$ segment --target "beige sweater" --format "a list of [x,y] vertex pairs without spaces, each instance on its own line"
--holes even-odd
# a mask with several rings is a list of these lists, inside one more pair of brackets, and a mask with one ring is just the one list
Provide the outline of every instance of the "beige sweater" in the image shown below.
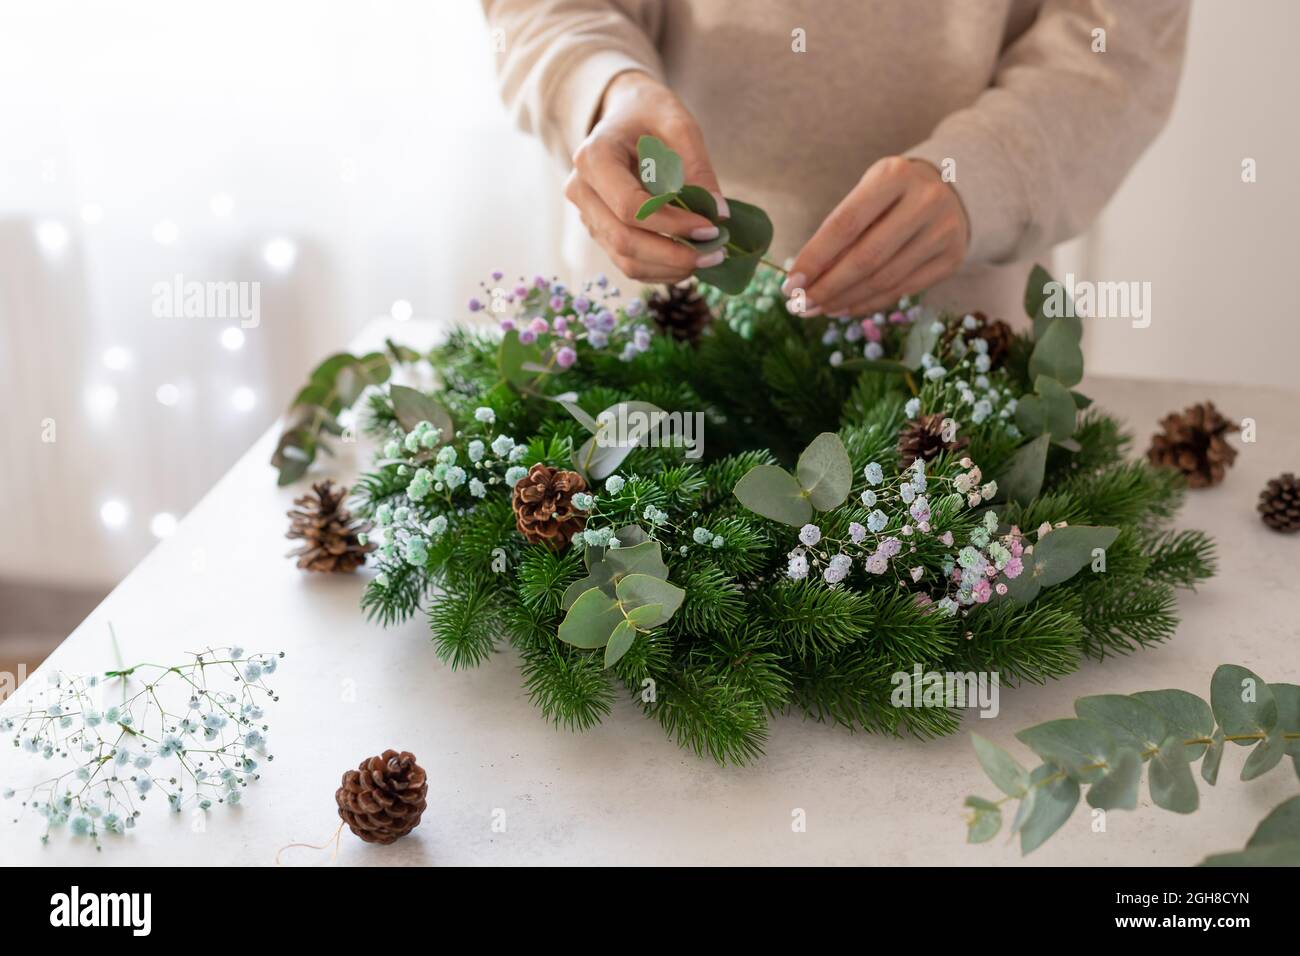
[[[700,123],[724,193],[765,207],[776,225],[771,259],[792,256],[875,159],[902,153],[950,168],[973,229],[967,262],[960,273],[930,292],[930,302],[1018,318],[1028,263],[1087,227],[1169,115],[1184,52],[1189,0],[483,0],[496,48],[504,100],[522,129],[535,133],[565,164],[589,130],[605,87],[614,74],[633,67],[660,77],[678,94]],[[608,266],[572,215],[566,230],[566,255],[578,278]]]

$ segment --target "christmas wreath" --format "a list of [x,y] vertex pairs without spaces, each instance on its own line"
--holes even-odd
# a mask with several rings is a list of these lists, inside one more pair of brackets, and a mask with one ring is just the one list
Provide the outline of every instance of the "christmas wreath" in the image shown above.
[[[770,716],[792,710],[855,730],[927,737],[952,732],[960,723],[960,702],[898,707],[900,682],[924,671],[995,674],[1002,683],[1041,682],[1071,673],[1085,657],[1100,658],[1166,640],[1176,630],[1175,593],[1213,574],[1213,544],[1202,532],[1168,530],[1184,491],[1179,472],[1127,458],[1128,435],[1075,389],[1082,377],[1081,326],[1044,270],[1034,269],[1024,301],[1034,330],[1023,335],[979,313],[946,316],[908,299],[887,315],[803,320],[786,311],[780,271],[762,262],[772,231],[762,211],[732,200],[724,271],[626,300],[601,279],[574,290],[546,276],[510,282],[496,272],[469,309],[494,314],[501,329],[457,328],[429,355],[437,385],[424,391],[388,382],[392,367],[424,358],[391,343],[384,354],[330,357],[299,396],[276,456],[283,481],[300,476],[344,407],[366,395],[366,426],[381,446],[375,465],[354,486],[355,510],[370,523],[378,571],[365,590],[362,608],[384,626],[426,613],[437,655],[456,669],[481,664],[506,641],[517,650],[530,697],[554,724],[581,731],[605,717],[617,693],[629,693],[680,745],[723,762],[746,762],[761,755]],[[674,202],[716,219],[711,196],[681,182],[671,156],[646,143],[642,173],[654,203]]]

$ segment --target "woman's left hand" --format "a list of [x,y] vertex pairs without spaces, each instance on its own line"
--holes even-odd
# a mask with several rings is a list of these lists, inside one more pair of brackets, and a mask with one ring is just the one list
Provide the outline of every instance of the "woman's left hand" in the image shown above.
[[904,295],[916,293],[954,273],[964,260],[969,240],[969,223],[957,193],[928,162],[893,156],[874,162],[848,196],[834,209],[797,256],[783,287],[793,313],[809,318],[819,315],[861,315],[885,309]]

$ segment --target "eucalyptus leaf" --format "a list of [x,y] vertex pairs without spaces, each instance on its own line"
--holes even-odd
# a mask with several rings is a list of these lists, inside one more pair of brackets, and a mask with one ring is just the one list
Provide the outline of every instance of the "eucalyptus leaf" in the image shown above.
[[734,494],[745,507],[757,514],[788,525],[799,526],[809,523],[813,514],[813,507],[807,495],[794,477],[777,466],[761,464],[753,467],[743,476],[734,488]]
[[[615,472],[636,447],[640,447],[668,413],[651,403],[642,401],[619,402],[601,412],[596,418],[596,432],[573,453],[572,461],[576,470],[593,480],[602,480]],[[622,432],[617,431],[621,422]]]
[[1248,848],[1240,851],[1213,855],[1205,859],[1200,865],[1204,867],[1300,867],[1300,839]]
[[715,198],[708,190],[700,186],[687,184],[678,191],[678,197],[685,206],[693,212],[706,218],[718,226],[718,210]]
[[1077,410],[1072,396],[1068,389],[1055,379],[1041,374],[1035,380],[1035,389],[1041,399],[1044,418],[1044,430],[1058,443],[1069,440],[1074,433],[1077,423]]
[[[1034,348],[1030,356],[1028,368],[1030,377],[1047,376],[1067,388],[1076,385],[1083,377],[1083,356],[1080,346],[1080,338],[1075,334],[1078,330],[1064,318],[1055,318],[1049,323],[1041,336],[1037,336]],[[1071,407],[1075,408],[1073,395],[1071,395]]]
[[635,215],[635,217],[638,221],[642,221],[646,219],[664,206],[669,204],[676,197],[674,193],[662,193],[657,195],[653,195],[642,204]]
[[663,606],[658,604],[646,604],[631,608],[625,607],[624,610],[626,618],[636,629],[646,631],[658,625],[656,623],[663,613]]
[[604,668],[610,668],[622,658],[631,647],[636,637],[636,630],[628,620],[623,620],[617,624],[611,634],[605,647],[604,660]]
[[1089,788],[1086,799],[1090,806],[1105,810],[1120,809],[1131,810],[1136,808],[1139,796],[1143,759],[1137,750],[1125,746],[1117,752],[1104,777]]
[[1001,747],[977,734],[972,733],[971,737],[977,758],[986,773],[995,786],[1008,796],[1019,798],[1024,796],[1030,775],[1015,759],[1011,754]]
[[1032,268],[1026,284],[1024,295],[1024,305],[1027,316],[1032,319],[1044,311],[1044,307],[1049,295],[1049,286],[1055,281],[1050,274],[1041,265],[1035,264]]
[[529,344],[521,341],[518,330],[510,330],[504,335],[498,350],[498,368],[503,378],[512,385],[523,391],[533,391],[539,377],[546,374],[544,337],[540,337]]
[[1111,527],[1069,526],[1053,530],[1034,545],[1034,551],[1023,556],[1024,569],[1018,577],[1008,582],[1008,594],[1014,600],[1027,603],[1035,598],[1043,587],[1050,587],[1068,580],[1092,562],[1095,550],[1108,548],[1119,534],[1118,529]]
[[680,156],[654,136],[644,135],[638,139],[638,174],[643,187],[653,196],[678,193],[684,185],[683,165]]
[[771,221],[762,209],[736,199],[728,198],[731,216],[726,222],[731,235],[727,258],[717,266],[694,270],[696,278],[734,296],[744,291],[772,240],[773,230]]
[[1184,813],[1194,812],[1199,804],[1199,795],[1188,761],[1187,749],[1181,736],[1174,734],[1161,743],[1159,750],[1151,757],[1149,771],[1149,787],[1152,800],[1156,805],[1173,812]]
[[[1159,713],[1164,720],[1171,733],[1181,736],[1184,741],[1211,737],[1215,730],[1215,720],[1209,704],[1199,696],[1180,689],[1161,690],[1137,692],[1131,696]],[[1200,744],[1188,748],[1190,761],[1198,759],[1205,750],[1206,745]]]
[[1075,703],[1075,711],[1079,717],[1103,724],[1121,745],[1130,747],[1141,753],[1157,748],[1173,731],[1157,711],[1137,698],[1123,695],[1106,694],[1078,698]]
[[1036,768],[1031,775],[1031,783],[1034,787],[1034,801],[1020,829],[1020,840],[1022,853],[1026,854],[1037,848],[1067,821],[1078,802],[1080,792],[1078,782],[1049,764]]
[[1016,451],[997,480],[999,499],[1026,506],[1039,496],[1042,488],[1050,439],[1049,435],[1039,435]]
[[606,646],[615,628],[625,620],[617,601],[598,588],[592,588],[581,594],[569,609],[558,630],[558,639],[580,648],[589,649]]
[[[1235,665],[1221,665],[1215,672],[1211,681],[1211,706],[1219,725],[1227,738],[1259,734],[1266,735],[1277,725],[1278,707],[1269,686],[1249,669]],[[1248,739],[1232,741],[1240,746],[1251,746],[1255,741]]]
[[1247,847],[1257,847],[1296,841],[1300,841],[1300,796],[1294,796],[1274,808],[1260,823],[1248,841]]
[[1212,786],[1216,784],[1219,770],[1224,750],[1224,737],[1221,729],[1216,729],[1212,736],[1212,743],[1205,747],[1205,754],[1201,766],[1201,777]]
[[921,368],[923,357],[932,352],[938,341],[940,332],[935,330],[933,320],[924,316],[911,324],[904,345],[901,361],[908,369],[916,370]]
[[415,389],[399,385],[391,385],[389,391],[390,396],[398,422],[405,431],[410,432],[422,421],[428,421],[440,431],[439,444],[446,443],[454,437],[454,423],[449,412],[441,404]]
[[1088,720],[1064,718],[1050,721],[1020,731],[1016,736],[1046,762],[1055,764],[1076,780],[1086,783],[1093,783],[1103,778],[1116,752],[1116,742],[1104,725]]
[[965,805],[974,811],[968,827],[968,843],[979,843],[986,842],[994,837],[1000,829],[1002,820],[1001,809],[997,804],[979,797],[971,796],[966,799]]
[[[1300,686],[1286,683],[1270,683],[1269,686],[1277,705],[1278,711],[1277,730],[1285,733],[1300,734]],[[1300,737],[1287,741],[1285,753],[1293,756],[1300,755]]]
[[1252,749],[1241,771],[1241,780],[1246,781],[1257,778],[1279,764],[1286,753],[1286,741],[1281,732],[1275,729]]
[[853,474],[852,463],[841,439],[835,433],[823,432],[814,439],[799,457],[796,468],[796,478],[812,506],[819,511],[827,511],[839,506],[847,497],[852,486]]
[[[663,579],[667,579],[668,571],[662,557],[660,543],[656,540],[648,539],[632,546],[605,549],[602,557],[588,564],[588,575],[569,586],[562,600],[562,608],[567,609],[586,591],[593,588],[600,590],[612,599],[616,596],[618,580],[629,574],[643,574]],[[627,528],[618,534],[632,535]]]
[[667,622],[679,608],[686,594],[684,590],[660,578],[648,574],[631,573],[618,579],[616,586],[617,596],[625,611],[636,608],[647,607],[659,608],[654,615],[638,621],[638,626],[646,628],[655,627]]

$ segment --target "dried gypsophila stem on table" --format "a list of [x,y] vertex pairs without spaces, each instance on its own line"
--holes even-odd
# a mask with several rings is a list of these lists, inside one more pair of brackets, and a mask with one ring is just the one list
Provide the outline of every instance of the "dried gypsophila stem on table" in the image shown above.
[[[21,790],[6,786],[1,794],[47,820],[42,842],[48,842],[51,832],[66,825],[73,836],[90,838],[99,850],[102,834],[120,834],[135,827],[142,806],[155,791],[164,795],[173,813],[189,808],[204,814],[215,803],[238,804],[247,785],[258,778],[261,758],[270,761],[261,698],[279,699],[265,679],[275,671],[284,652],[247,655],[241,647],[224,647],[189,653],[192,660],[173,665],[145,663],[92,675],[68,675],[55,671],[44,688],[27,691],[27,709],[21,716],[0,718],[0,731],[12,734],[13,745],[48,760],[71,761],[72,766]],[[235,693],[212,685],[229,680],[239,687]]]

